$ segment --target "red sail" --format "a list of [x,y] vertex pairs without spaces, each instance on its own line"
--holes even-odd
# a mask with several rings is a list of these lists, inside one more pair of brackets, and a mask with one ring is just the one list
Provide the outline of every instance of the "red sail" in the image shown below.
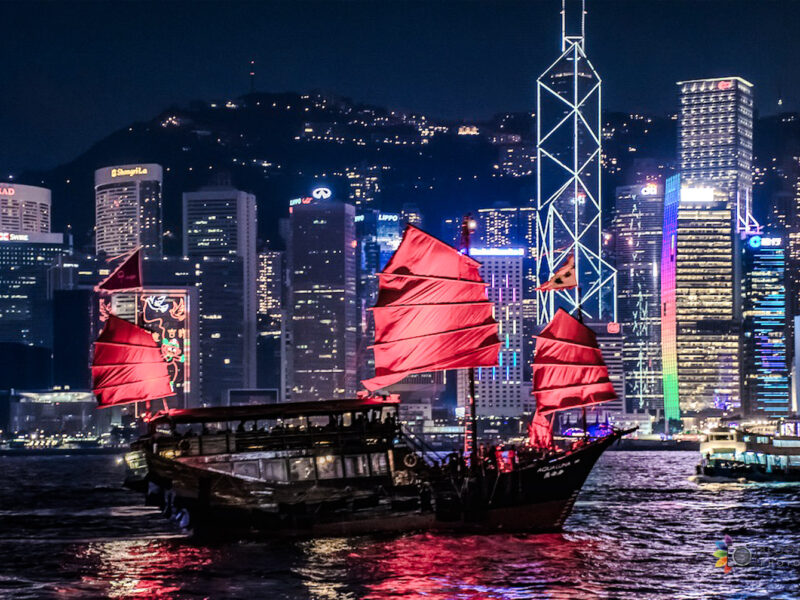
[[110,315],[103,330],[95,343],[95,347],[92,368],[93,390],[98,399],[99,407],[163,398],[174,395],[170,384],[171,380],[159,346],[148,331],[116,316]]
[[480,263],[413,226],[409,225],[397,250],[379,277],[379,295],[373,311],[375,322],[375,353],[376,377],[361,382],[371,391],[391,385],[414,373],[460,368],[496,365],[500,344],[497,333],[497,324],[492,313],[492,303],[488,301],[485,284],[479,274]]
[[594,332],[562,309],[559,309],[552,320],[537,338],[533,370],[532,392],[537,398],[537,413],[544,415],[554,411],[586,406],[613,400],[616,396]]

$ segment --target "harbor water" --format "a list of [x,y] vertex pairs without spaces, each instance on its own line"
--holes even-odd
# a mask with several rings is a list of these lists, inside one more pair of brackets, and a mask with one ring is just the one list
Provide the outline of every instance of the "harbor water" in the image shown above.
[[[543,535],[453,536],[420,533],[388,537],[331,538],[300,541],[200,543],[174,529],[155,509],[143,507],[141,497],[122,488],[123,467],[115,456],[0,456],[0,598],[234,598],[303,599],[410,598],[430,600],[469,599],[718,599],[743,598],[800,599],[800,486],[775,484],[696,484],[689,481],[699,454],[692,452],[619,452],[605,453],[584,488],[563,533]],[[715,564],[714,550],[726,534],[732,539],[731,548],[747,549],[745,565],[737,565],[727,574]]]

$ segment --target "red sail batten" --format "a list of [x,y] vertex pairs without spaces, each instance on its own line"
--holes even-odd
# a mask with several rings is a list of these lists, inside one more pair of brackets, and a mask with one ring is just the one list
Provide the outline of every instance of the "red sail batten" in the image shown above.
[[548,434],[542,429],[547,426],[553,427],[547,416],[554,412],[585,407],[613,400],[617,397],[595,335],[591,329],[560,308],[537,339],[533,366],[532,391],[537,403],[536,414],[530,428],[530,440],[533,445],[547,447],[552,444],[552,431]]
[[373,313],[375,321],[375,377],[362,382],[370,392],[396,383],[409,374],[459,368],[496,365],[500,344],[492,303],[488,301],[485,284],[479,274],[480,263],[410,224],[404,233],[402,242],[379,277],[379,295]]
[[111,314],[95,345],[92,369],[93,391],[101,408],[121,404],[165,398],[175,395],[166,363],[162,356],[160,347],[150,332]]

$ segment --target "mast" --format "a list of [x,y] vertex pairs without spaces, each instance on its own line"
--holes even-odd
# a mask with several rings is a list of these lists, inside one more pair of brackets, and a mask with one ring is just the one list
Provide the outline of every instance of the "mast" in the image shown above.
[[[469,454],[470,458],[470,463],[473,468],[477,468],[477,423],[475,399],[475,369],[473,365],[468,368],[469,402],[469,416],[465,423],[465,434],[464,434],[466,450],[465,454]],[[476,222],[471,217],[471,213],[467,213],[462,220],[461,231],[461,251],[469,257],[470,252],[470,237],[476,226]]]

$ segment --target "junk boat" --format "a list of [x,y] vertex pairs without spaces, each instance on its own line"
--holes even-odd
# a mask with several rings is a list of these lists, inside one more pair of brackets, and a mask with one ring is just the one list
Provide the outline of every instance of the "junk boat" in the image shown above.
[[694,479],[700,482],[721,482],[734,480],[764,482],[800,482],[800,420],[794,419],[748,425],[732,428],[720,427],[710,431],[700,445],[701,460],[696,469],[698,475]]
[[[356,398],[325,401],[163,410],[150,415],[149,402],[172,396],[165,364],[150,331],[110,315],[95,345],[93,369],[94,389],[101,407],[146,401],[148,432],[135,442],[126,457],[128,486],[144,493],[148,502],[157,504],[179,525],[196,531],[263,535],[318,536],[418,530],[544,532],[561,530],[593,465],[609,446],[630,431],[605,430],[600,438],[586,436],[564,448],[553,441],[553,420],[559,411],[577,408],[584,408],[616,398],[593,330],[561,308],[537,337],[531,385],[538,404],[526,445],[486,448],[478,445],[475,413],[474,368],[498,365],[498,329],[477,262],[469,256],[469,218],[464,218],[461,252],[409,224],[400,245],[379,277],[379,292],[374,314],[376,377],[362,382],[367,389]],[[469,368],[470,389],[463,448],[443,458],[429,451],[424,440],[407,433],[397,417],[398,397],[376,393],[410,374],[455,368]]]

